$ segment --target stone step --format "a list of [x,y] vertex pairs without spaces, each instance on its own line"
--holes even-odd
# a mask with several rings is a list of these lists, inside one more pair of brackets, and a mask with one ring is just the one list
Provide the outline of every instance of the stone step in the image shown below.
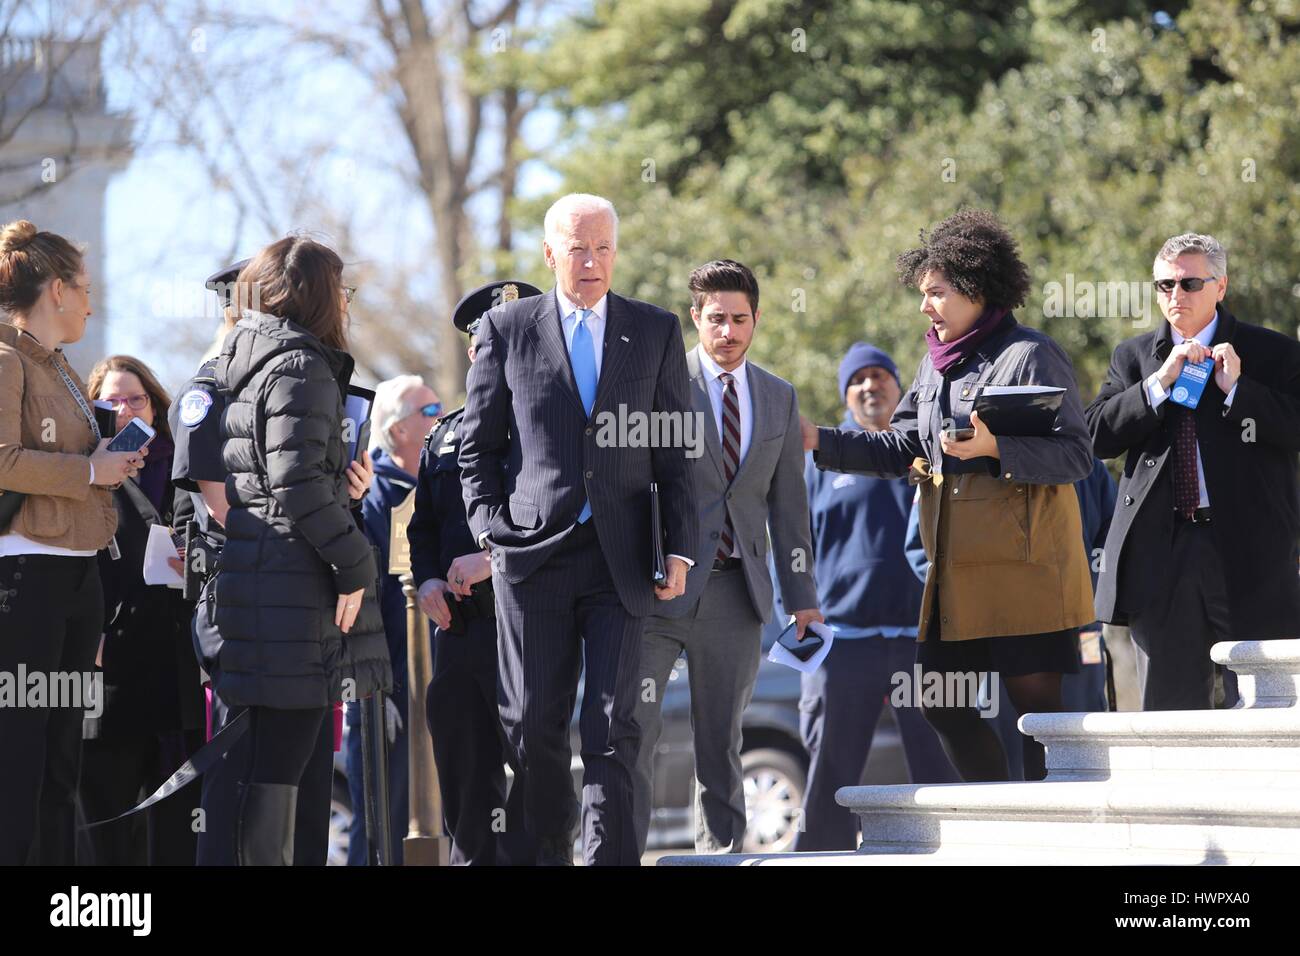
[[1263,852],[1256,853],[1191,850],[1129,849],[1120,853],[1112,849],[1040,847],[945,847],[909,852],[892,852],[887,848],[865,847],[857,851],[762,854],[678,855],[661,857],[655,864],[661,866],[1061,866],[1117,866],[1266,865],[1294,864],[1294,858]]
[[1227,667],[1237,673],[1241,708],[1249,709],[1266,708],[1296,708],[1300,689],[1300,639],[1290,640],[1223,642],[1215,644],[1211,650],[1211,657],[1217,663]]
[[1262,786],[1300,787],[1300,709],[1264,708],[1220,711],[1027,714],[1018,723],[1022,731],[1045,745],[1049,781],[1116,779],[1120,777],[1172,776],[1182,779],[1200,777],[1211,783],[1230,773],[1238,783]]
[[860,815],[864,840],[858,852],[798,854],[664,857],[660,865],[972,865],[1007,864],[1116,865],[1300,864],[1300,640],[1220,643],[1212,647],[1211,658],[1237,673],[1241,703],[1232,711],[1025,715],[1019,726],[1047,747],[1048,780],[1036,782],[848,787],[837,792],[837,801]]
[[843,788],[836,800],[860,815],[863,831],[861,854],[933,853],[958,850],[994,856],[1010,852],[1098,852],[1110,855],[1115,862],[1133,862],[1138,855],[1172,853],[1195,858],[1194,862],[1233,862],[1262,859],[1300,863],[1300,789],[1238,784],[1232,774],[1223,782],[1177,787],[1168,783],[1116,780],[866,787]]

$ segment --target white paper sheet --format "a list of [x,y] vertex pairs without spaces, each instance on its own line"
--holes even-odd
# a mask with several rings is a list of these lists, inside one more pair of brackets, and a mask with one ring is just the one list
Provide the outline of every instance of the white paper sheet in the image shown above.
[[778,642],[774,642],[768,654],[768,660],[788,666],[802,673],[812,673],[819,667],[830,651],[834,637],[834,628],[818,622],[813,622],[808,626],[812,632],[824,639],[822,647],[807,661],[802,661]]
[[177,557],[177,551],[168,528],[160,524],[155,524],[150,526],[144,561],[143,572],[145,583],[149,585],[163,585],[177,589],[183,589],[183,578],[167,563],[167,559]]

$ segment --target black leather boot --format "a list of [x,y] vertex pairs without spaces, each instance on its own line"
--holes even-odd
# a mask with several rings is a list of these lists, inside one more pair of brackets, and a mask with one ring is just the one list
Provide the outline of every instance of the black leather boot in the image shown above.
[[298,787],[282,784],[240,783],[239,806],[236,828],[236,859],[239,866],[291,866],[293,862],[294,831]]

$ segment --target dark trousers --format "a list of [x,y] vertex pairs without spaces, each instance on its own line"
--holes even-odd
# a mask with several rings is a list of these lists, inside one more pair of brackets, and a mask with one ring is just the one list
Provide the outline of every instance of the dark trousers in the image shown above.
[[265,706],[249,707],[250,717],[248,735],[252,756],[250,772],[245,782],[300,786],[307,775],[310,761],[326,728],[332,733],[332,711],[330,707],[307,709],[282,709]]
[[[1101,712],[1107,709],[1106,667],[1104,655],[1101,663],[1081,663],[1079,672],[1075,674],[1063,673],[1061,691],[1063,708],[1067,712]],[[1106,650],[1104,637],[1098,636],[1098,645],[1104,654]]]
[[581,817],[585,863],[638,865],[633,819],[632,775],[640,732],[633,716],[643,619],[632,616],[621,604],[597,539],[593,520],[575,527],[546,562],[523,582],[495,581],[498,619],[500,716],[516,762],[526,776],[526,826],[546,852],[573,838],[578,816],[570,768],[569,722],[574,709],[580,673],[586,671],[579,725],[583,774]]
[[[232,866],[236,865],[235,840],[238,806],[238,784],[253,781],[253,729],[251,725],[245,734],[223,758],[203,775],[201,796],[202,826],[198,839],[197,862],[199,866]],[[333,722],[327,709],[296,713],[323,716],[316,727],[307,761],[295,783],[299,788],[295,820],[294,866],[324,866],[327,860],[329,841],[329,824],[333,774]],[[237,716],[242,709],[231,711],[213,694],[213,728],[214,734]],[[254,782],[291,782],[259,779]],[[270,728],[264,726],[263,738]]]
[[[71,865],[75,862],[76,798],[84,707],[16,706],[17,700],[0,706],[0,865]],[[17,684],[20,664],[28,675],[43,673],[48,683],[53,674],[91,674],[103,622],[103,594],[95,558],[39,555],[0,557],[0,671],[24,699],[28,688]]]
[[495,618],[469,620],[465,632],[457,635],[435,629],[433,675],[426,697],[426,713],[438,774],[445,827],[452,840],[451,863],[458,865],[492,865],[533,864],[537,850],[527,830],[523,775],[517,766],[508,791],[505,769],[509,753],[498,709],[497,688],[497,632]]
[[[815,673],[801,675],[800,729],[810,760],[801,826],[794,850],[850,850],[858,847],[858,817],[834,800],[838,788],[859,785],[882,709],[893,687],[892,676],[900,671],[910,678],[916,657],[916,640],[905,638],[870,637],[838,640]],[[960,782],[937,736],[918,706],[894,708],[912,782],[921,785]]]
[[[347,778],[353,817],[349,826],[348,866],[366,866],[370,860],[366,828],[365,785],[361,722],[361,702],[352,701],[346,705],[347,734],[345,740]],[[405,722],[410,718],[403,707],[403,729],[398,731],[392,743],[387,745],[388,788],[391,834],[391,846],[387,865],[402,866],[402,850],[409,823],[409,741]]]
[[[104,820],[125,812],[158,787],[204,743],[201,731],[152,734],[143,731],[137,734],[119,733],[83,741],[79,794],[84,814],[88,821]],[[148,809],[128,818],[88,829],[94,865],[194,866],[196,857],[198,810],[201,788],[192,783]]]
[[[1213,708],[1216,666],[1209,656],[1213,643],[1251,637],[1233,634],[1221,562],[1210,525],[1176,521],[1170,563],[1171,585],[1170,592],[1138,614],[1130,615],[1130,628],[1135,647],[1143,710],[1193,710]],[[1238,700],[1236,676],[1229,669],[1222,669],[1226,707],[1233,707]]]

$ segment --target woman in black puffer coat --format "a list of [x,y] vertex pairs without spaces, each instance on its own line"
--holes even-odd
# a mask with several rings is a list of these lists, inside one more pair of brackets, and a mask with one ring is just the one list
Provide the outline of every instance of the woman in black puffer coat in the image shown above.
[[292,864],[295,809],[299,785],[321,728],[336,700],[358,699],[391,687],[391,671],[376,594],[377,567],[373,552],[349,506],[344,400],[354,363],[346,351],[346,299],[341,281],[342,262],[332,250],[307,238],[287,237],[263,249],[239,274],[237,290],[244,316],[225,340],[214,374],[228,403],[222,427],[228,516],[215,597],[217,631],[223,637],[213,678],[214,689],[230,708],[248,707],[251,767],[241,787],[236,844],[240,864]]

